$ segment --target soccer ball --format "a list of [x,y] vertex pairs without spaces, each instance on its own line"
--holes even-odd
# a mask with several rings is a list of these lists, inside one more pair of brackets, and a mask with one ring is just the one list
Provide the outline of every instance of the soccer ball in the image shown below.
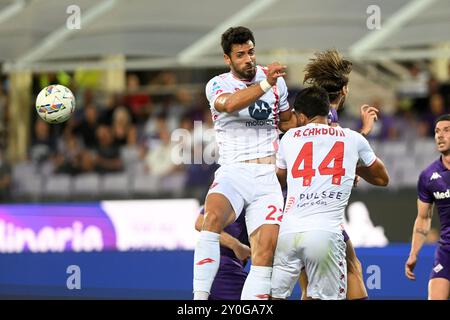
[[52,124],[57,123],[61,123],[69,119],[71,115],[75,109],[75,98],[72,92],[66,87],[62,85],[57,84],[55,85],[50,85],[41,90],[36,99],[36,110],[39,116],[45,121]]

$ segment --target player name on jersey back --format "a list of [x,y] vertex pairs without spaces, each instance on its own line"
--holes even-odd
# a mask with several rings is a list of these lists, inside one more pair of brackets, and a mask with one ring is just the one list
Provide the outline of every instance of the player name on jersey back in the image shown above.
[[292,138],[305,137],[321,135],[325,135],[341,137],[346,137],[345,133],[343,129],[339,127],[323,127],[317,128],[318,127],[314,127],[310,128],[305,128],[297,129],[294,133]]
[[358,133],[349,129],[338,127],[331,127],[325,124],[311,123],[303,127],[291,129],[282,137],[277,156],[277,167],[287,170],[288,195],[282,223],[280,230],[280,234],[292,232],[301,232],[315,230],[324,230],[339,233],[344,220],[344,213],[353,185],[357,162],[361,161],[362,165],[369,166],[375,161],[376,157],[366,139]]

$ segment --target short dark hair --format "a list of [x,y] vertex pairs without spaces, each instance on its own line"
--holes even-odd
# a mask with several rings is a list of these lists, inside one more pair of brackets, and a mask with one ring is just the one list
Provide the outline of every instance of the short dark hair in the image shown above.
[[305,74],[303,82],[312,85],[320,86],[328,92],[330,101],[333,101],[338,98],[343,87],[347,85],[349,80],[349,75],[352,70],[352,63],[342,57],[340,53],[335,49],[333,49],[322,52],[315,53],[315,58],[312,58],[305,68]]
[[444,114],[437,118],[436,122],[435,120],[435,124],[436,126],[438,122],[443,121],[450,121],[450,114]]
[[226,30],[222,35],[221,41],[221,45],[223,49],[223,52],[229,56],[231,52],[231,48],[233,44],[243,44],[251,40],[255,45],[255,40],[253,34],[251,30],[247,28],[242,26],[236,27],[231,27]]
[[311,86],[300,91],[295,99],[294,106],[295,110],[299,113],[302,113],[309,118],[316,116],[327,116],[329,112],[330,104],[329,98],[326,90],[321,87],[317,86]]

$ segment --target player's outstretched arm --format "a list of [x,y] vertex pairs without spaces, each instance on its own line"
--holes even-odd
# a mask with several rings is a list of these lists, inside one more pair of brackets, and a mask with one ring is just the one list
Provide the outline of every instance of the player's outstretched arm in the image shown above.
[[267,66],[267,79],[262,81],[258,84],[242,90],[239,90],[233,93],[223,93],[214,101],[214,107],[217,111],[230,113],[238,111],[247,107],[251,104],[256,101],[276,84],[278,78],[286,75],[286,67],[275,62]]
[[[222,231],[220,235],[220,245],[228,248],[232,250],[235,254],[237,258],[243,261],[247,259],[251,256],[251,251],[250,247],[242,243],[237,239],[232,236],[226,232]],[[195,224],[195,229],[201,232],[204,218],[203,214],[199,214]]]
[[384,164],[381,160],[377,158],[370,167],[358,166],[356,169],[356,174],[371,184],[379,186],[387,186],[389,182],[389,176],[386,168]]
[[418,255],[425,241],[431,227],[432,214],[433,210],[433,204],[424,202],[419,199],[417,201],[418,212],[416,220],[414,225],[412,237],[411,250],[407,261],[405,265],[405,274],[407,278],[411,280],[415,280],[414,270],[417,260]]

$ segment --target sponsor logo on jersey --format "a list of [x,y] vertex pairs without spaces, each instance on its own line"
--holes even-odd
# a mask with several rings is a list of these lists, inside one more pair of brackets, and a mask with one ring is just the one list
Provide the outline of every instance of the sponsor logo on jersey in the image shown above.
[[259,126],[273,126],[275,125],[275,121],[273,120],[256,120],[252,121],[246,121],[246,127]]
[[251,117],[257,120],[267,120],[272,112],[272,109],[267,102],[260,100],[256,101],[256,102],[249,106],[249,113]]
[[435,180],[439,178],[442,178],[441,175],[440,176],[438,172],[434,172],[431,176],[430,178],[430,182],[431,180]]
[[437,191],[433,193],[433,194],[436,200],[437,199],[445,199],[450,198],[450,189],[448,189],[444,192],[441,192]]

